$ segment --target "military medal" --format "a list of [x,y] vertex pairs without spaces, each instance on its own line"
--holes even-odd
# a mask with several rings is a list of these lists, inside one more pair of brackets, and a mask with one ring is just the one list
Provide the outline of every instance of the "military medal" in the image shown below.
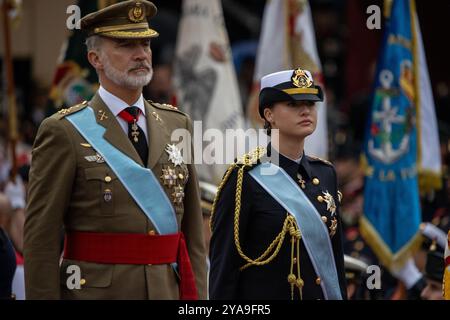
[[178,178],[184,186],[187,182],[189,177],[189,173],[187,169],[183,168],[184,169],[183,172],[179,172],[178,174]]
[[138,125],[136,123],[136,119],[134,119],[134,121],[131,127],[132,131],[131,134],[135,143],[139,142],[138,141],[139,132],[138,129]]
[[162,169],[163,173],[160,178],[162,179],[164,185],[171,187],[175,185],[178,177],[174,169],[167,167],[166,169]]
[[110,202],[112,199],[112,191],[109,189],[105,189],[103,196],[105,202]]
[[304,181],[301,175],[302,174],[297,173],[297,176],[298,182],[301,186],[302,189],[305,189],[305,179]]
[[181,152],[175,144],[168,144],[166,147],[165,151],[168,153],[169,157],[169,161],[170,161],[176,166],[178,166],[182,164],[183,163],[183,159],[181,153]]
[[336,213],[336,205],[334,199],[331,194],[327,191],[323,192],[322,190],[323,195],[325,195],[321,198],[327,203],[327,209],[331,214],[331,216],[334,216]]
[[333,237],[337,230],[337,221],[336,217],[333,217],[332,221],[331,222],[331,226],[329,227],[330,231],[330,236]]
[[177,205],[178,205],[182,204],[183,200],[185,193],[184,195],[184,190],[182,186],[180,185],[179,185],[174,188],[174,192],[172,194],[174,203]]

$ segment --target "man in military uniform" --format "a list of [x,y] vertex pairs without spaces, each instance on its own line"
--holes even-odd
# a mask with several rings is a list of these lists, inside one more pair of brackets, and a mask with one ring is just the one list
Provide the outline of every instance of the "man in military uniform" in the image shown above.
[[443,293],[443,287],[442,282],[444,274],[444,248],[438,248],[436,241],[433,241],[427,252],[427,258],[425,266],[425,270],[426,284],[421,292],[420,297],[425,300],[444,300]]
[[437,226],[429,222],[423,222],[420,226],[420,231],[424,238],[422,249],[426,249],[426,258],[424,268],[424,276],[421,280],[420,286],[416,286],[416,291],[420,289],[420,291],[412,298],[427,300],[443,300],[443,285],[442,285],[444,273],[444,252],[447,242],[447,238],[445,232],[442,230],[448,230],[448,226],[442,226],[438,224]]
[[328,161],[305,155],[303,150],[304,139],[315,130],[317,118],[317,112],[314,102],[323,100],[321,87],[315,85],[310,72],[299,68],[270,74],[262,78],[259,109],[260,115],[266,122],[267,133],[278,128],[279,140],[273,138],[266,150],[259,148],[231,166],[224,176],[214,203],[211,221],[212,235],[210,246],[210,299],[346,299],[346,291],[342,241],[341,222],[339,211],[340,196],[338,192],[335,169]]
[[[25,229],[25,260],[26,294],[28,299],[203,299],[206,295],[206,260],[197,176],[193,165],[186,164],[177,147],[170,139],[172,131],[179,128],[191,131],[191,122],[187,115],[170,106],[144,101],[141,90],[152,78],[150,39],[159,34],[149,27],[148,19],[155,15],[157,10],[153,3],[142,0],[121,2],[85,16],[81,21],[81,28],[87,32],[88,59],[98,72],[100,88],[92,100],[60,111],[43,122],[36,137],[30,174],[29,199]],[[62,262],[60,264],[61,230],[65,228],[65,244]]]

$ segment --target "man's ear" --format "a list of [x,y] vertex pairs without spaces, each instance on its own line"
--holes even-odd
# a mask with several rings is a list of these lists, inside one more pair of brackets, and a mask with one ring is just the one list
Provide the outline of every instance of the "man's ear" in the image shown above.
[[103,65],[100,59],[100,58],[99,54],[95,51],[91,50],[92,51],[89,51],[87,56],[90,63],[96,70],[101,70],[103,69]]

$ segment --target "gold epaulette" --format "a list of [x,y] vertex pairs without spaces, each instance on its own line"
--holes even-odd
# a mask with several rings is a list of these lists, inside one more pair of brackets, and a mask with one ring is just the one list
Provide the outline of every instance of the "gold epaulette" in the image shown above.
[[79,111],[87,107],[88,103],[87,101],[83,101],[82,103],[72,106],[68,108],[63,108],[57,111],[56,116],[61,119],[68,115]]
[[308,157],[312,160],[320,161],[328,165],[333,166],[333,165],[330,161],[314,156],[308,155]]
[[178,108],[170,104],[162,104],[163,107],[170,108],[168,109],[178,110]]
[[159,109],[163,110],[174,111],[186,116],[187,116],[187,114],[179,110],[177,107],[170,104],[168,104],[162,103],[164,104],[157,103],[150,101],[148,101],[151,105]]

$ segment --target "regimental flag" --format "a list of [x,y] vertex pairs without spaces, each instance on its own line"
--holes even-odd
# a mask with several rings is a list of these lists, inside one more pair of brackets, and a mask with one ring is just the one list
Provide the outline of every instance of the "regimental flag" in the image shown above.
[[[247,108],[247,116],[254,127],[261,127],[263,122],[258,113],[258,99],[260,88],[260,80],[263,76],[275,72],[300,67],[311,72],[316,83],[324,89],[324,84],[320,59],[318,54],[310,6],[308,1],[290,0],[268,0],[264,11],[261,34],[259,42],[254,79],[254,83]],[[328,158],[327,116],[326,101],[316,103],[318,110],[318,124],[314,133],[305,139],[305,151],[309,154],[324,158]]]
[[[68,107],[80,103],[85,100],[89,100],[94,94],[98,88],[98,78],[95,70],[90,64],[87,59],[87,50],[84,44],[85,40],[85,34],[79,29],[74,29],[62,46],[61,53],[53,80],[49,98],[49,108],[48,113],[53,113],[62,107]],[[81,11],[81,18],[85,15],[120,1],[116,0],[99,0],[95,1],[89,0],[78,0],[78,6]]]
[[[201,128],[202,132],[196,130],[195,135],[203,132],[205,140],[211,141],[211,143],[203,146],[198,143],[204,137],[195,137],[194,151],[197,159],[202,155],[203,163],[197,166],[199,177],[202,181],[215,184],[219,183],[229,164],[222,164],[232,162],[238,152],[231,143],[226,146],[227,141],[223,139],[226,129],[244,129],[244,120],[242,106],[235,72],[232,60],[228,36],[225,28],[221,3],[219,0],[187,0],[183,1],[182,16],[179,26],[174,69],[174,84],[176,95],[176,102],[180,110],[189,114],[194,123],[194,129]],[[201,126],[198,121],[202,121]]]
[[[424,165],[421,154],[431,146],[424,146],[419,143],[437,144],[437,129],[429,82],[423,50],[420,54],[421,41],[414,1],[393,0],[390,18],[386,23],[381,53],[377,67],[374,92],[365,143],[366,172],[364,196],[364,213],[360,225],[362,234],[385,266],[392,270],[400,268],[416,247],[420,246],[419,226],[421,219],[418,179],[418,165]],[[428,158],[439,158],[438,149],[431,149]],[[423,125],[428,122],[428,137],[421,137],[421,133],[425,133]],[[437,171],[437,166],[432,164]]]
[[447,238],[447,242],[444,256],[445,264],[444,274],[443,281],[443,291],[444,299],[446,300],[450,300],[450,229],[448,232]]

